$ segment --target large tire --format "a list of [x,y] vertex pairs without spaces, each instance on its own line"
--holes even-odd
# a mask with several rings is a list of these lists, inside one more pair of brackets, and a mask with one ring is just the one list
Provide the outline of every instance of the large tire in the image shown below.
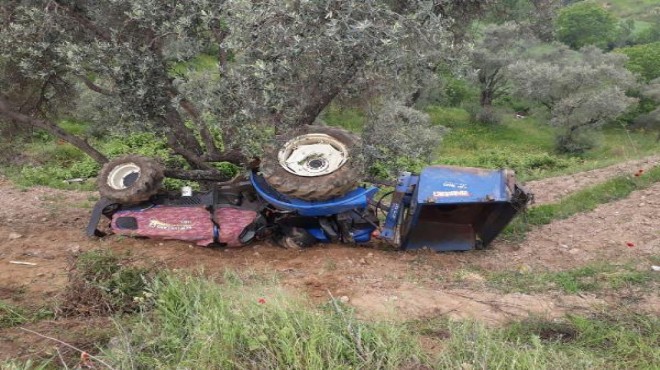
[[138,203],[147,200],[159,190],[164,177],[163,168],[157,161],[152,158],[134,155],[129,155],[112,160],[105,164],[101,170],[97,179],[97,185],[100,195],[105,198],[124,204]]
[[[279,137],[277,147],[267,149],[260,165],[260,171],[266,182],[277,191],[288,196],[299,199],[311,201],[322,201],[338,197],[356,188],[362,178],[362,172],[360,164],[355,152],[360,146],[360,138],[346,130],[334,127],[318,126],[306,126],[289,135]],[[343,164],[330,172],[322,175],[302,176],[287,170],[280,162],[281,152],[289,142],[309,134],[325,134],[341,144],[347,151]]]

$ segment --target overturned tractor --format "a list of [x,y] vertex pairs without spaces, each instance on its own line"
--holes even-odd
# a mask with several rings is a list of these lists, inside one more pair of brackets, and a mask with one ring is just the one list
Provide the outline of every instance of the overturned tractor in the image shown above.
[[[98,185],[101,197],[94,209],[87,231],[88,235],[105,235],[97,228],[103,216],[110,220],[110,230],[116,234],[141,237],[184,240],[204,246],[235,247],[270,238],[287,248],[302,248],[318,243],[367,243],[375,236],[402,249],[429,248],[436,251],[461,251],[486,247],[528,203],[530,195],[516,183],[513,171],[443,166],[428,166],[418,174],[402,172],[390,191],[362,183],[358,162],[352,152],[359,145],[359,138],[343,129],[311,126],[303,131],[281,140],[281,145],[265,155],[259,167],[248,174],[220,184],[205,192],[193,192],[188,186],[178,193],[162,191],[163,170],[155,159],[131,155],[113,160],[104,166],[98,178]],[[382,200],[391,195],[387,204]]]

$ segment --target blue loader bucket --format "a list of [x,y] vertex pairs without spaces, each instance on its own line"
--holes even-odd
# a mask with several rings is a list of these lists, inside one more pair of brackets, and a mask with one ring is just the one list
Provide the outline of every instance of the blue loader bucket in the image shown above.
[[511,170],[493,170],[464,167],[442,166],[431,166],[423,170],[410,200],[410,207],[404,216],[401,232],[401,244],[404,249],[418,249],[426,247],[436,251],[462,251],[485,247],[507,226],[517,213],[524,209],[531,196],[515,183],[515,173]]

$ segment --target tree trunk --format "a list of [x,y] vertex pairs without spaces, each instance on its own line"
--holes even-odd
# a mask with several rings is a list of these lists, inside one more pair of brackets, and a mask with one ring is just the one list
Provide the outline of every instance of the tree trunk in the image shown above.
[[481,91],[480,105],[483,107],[490,107],[492,106],[493,96],[493,91],[489,90],[490,89],[486,89]]
[[101,165],[109,161],[107,157],[90,145],[87,141],[80,137],[68,133],[51,121],[34,118],[13,110],[10,108],[10,104],[2,97],[0,97],[0,113],[12,120],[34,127],[42,129],[55,136],[73,145],[88,155]]
[[333,100],[351,80],[355,75],[357,71],[356,62],[354,62],[346,71],[342,77],[341,82],[330,89],[313,94],[314,96],[308,101],[310,101],[303,109],[300,116],[296,121],[296,126],[312,125],[318,116]]

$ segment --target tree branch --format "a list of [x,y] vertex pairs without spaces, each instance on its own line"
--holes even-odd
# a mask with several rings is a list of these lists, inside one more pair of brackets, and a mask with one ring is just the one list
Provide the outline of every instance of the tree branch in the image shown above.
[[76,75],[89,89],[103,95],[110,96],[116,95],[114,93],[114,92],[108,89],[101,87],[97,85],[88,78],[82,75]]
[[228,61],[228,51],[222,47],[222,43],[226,38],[229,34],[228,30],[222,28],[222,26],[214,23],[211,27],[214,37],[218,46],[218,53],[217,57],[218,61],[218,67],[220,76],[223,77],[226,72],[226,69]]
[[[190,116],[199,129],[200,135],[208,156],[215,156],[219,155],[219,151],[216,145],[212,134],[207,124],[201,119],[201,115],[193,103],[184,97],[180,97],[179,104],[184,111]],[[170,83],[169,91],[171,99],[179,96],[178,91]]]
[[239,165],[247,162],[248,158],[238,149],[227,150],[222,152],[215,155],[208,155],[204,156],[204,160],[208,162],[228,162]]
[[357,72],[357,61],[354,61],[346,70],[344,74],[336,84],[328,89],[312,96],[309,103],[303,108],[300,116],[296,121],[296,126],[312,125],[321,112],[322,112],[353,78]]
[[55,5],[55,10],[62,9],[67,15],[73,19],[79,24],[96,35],[98,37],[103,40],[108,42],[111,41],[111,33],[107,30],[98,27],[98,25],[93,22],[77,9],[73,9],[68,6],[63,4],[61,0],[51,0]]
[[171,178],[194,181],[215,181],[219,182],[231,180],[231,177],[216,170],[186,170],[167,168],[169,169],[165,169],[164,173],[166,177]]
[[178,154],[184,157],[187,162],[199,169],[207,170],[211,170],[213,168],[206,163],[204,163],[203,159],[180,143],[179,139],[176,134],[170,131],[167,136],[168,140],[168,145]]
[[68,133],[62,129],[53,122],[28,116],[19,112],[12,110],[9,102],[4,96],[0,96],[0,113],[12,120],[34,127],[40,128],[65,141],[75,146],[99,163],[102,164],[108,161],[107,157],[94,148],[82,138]]

